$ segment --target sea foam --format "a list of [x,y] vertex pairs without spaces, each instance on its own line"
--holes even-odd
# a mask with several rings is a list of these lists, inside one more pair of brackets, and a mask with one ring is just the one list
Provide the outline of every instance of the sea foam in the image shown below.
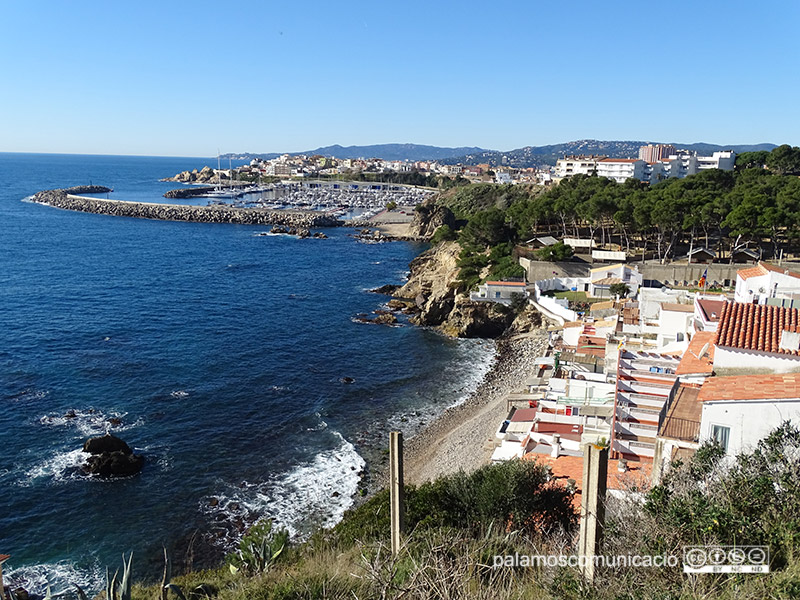
[[[352,508],[365,463],[352,444],[346,440],[337,432],[333,432],[339,443],[337,447],[319,453],[314,458],[262,483],[243,482],[238,488],[230,487],[224,492],[215,496],[216,505],[210,512],[224,515],[231,522],[252,522],[261,518],[271,518],[276,527],[285,528],[293,538],[305,538],[316,527],[330,528],[340,521],[347,509]],[[222,540],[225,545],[233,545],[236,535],[228,535]],[[207,498],[204,503],[208,507],[210,503]]]

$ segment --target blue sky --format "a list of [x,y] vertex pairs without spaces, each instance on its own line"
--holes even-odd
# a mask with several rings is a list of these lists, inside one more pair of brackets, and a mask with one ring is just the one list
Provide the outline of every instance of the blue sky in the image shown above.
[[617,1],[367,2],[130,2],[41,0],[37,2],[3,2],[0,23],[0,151],[195,156],[213,156],[218,152],[296,152],[331,144],[354,145],[407,142],[445,146],[476,146],[502,150],[588,138],[735,144],[764,142],[800,144],[800,45],[797,41],[800,1],[662,3]]

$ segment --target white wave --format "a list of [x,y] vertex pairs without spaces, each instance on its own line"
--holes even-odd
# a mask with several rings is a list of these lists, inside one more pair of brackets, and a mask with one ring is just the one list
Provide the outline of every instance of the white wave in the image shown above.
[[[338,432],[333,432],[340,442],[338,447],[320,453],[312,460],[266,482],[258,484],[244,482],[239,486],[204,501],[206,508],[213,504],[211,512],[222,514],[234,522],[251,521],[261,518],[271,518],[276,527],[287,529],[293,538],[304,538],[317,526],[329,528],[339,522],[346,511],[352,506],[360,481],[360,475],[366,464],[353,445],[342,437]],[[229,538],[222,541],[229,545],[236,541]]]
[[104,434],[110,431],[124,431],[142,424],[140,420],[126,423],[127,412],[113,412],[106,413],[93,409],[73,410],[63,414],[50,414],[42,416],[38,421],[42,425],[53,427],[74,427],[82,437],[89,437]]
[[174,391],[169,395],[175,398],[184,398],[189,396],[189,392],[188,392],[184,390],[176,390]]
[[[470,366],[463,374],[461,381],[465,384],[462,388],[462,393],[448,408],[454,407],[463,404],[476,390],[486,377],[491,370],[496,360],[496,353],[494,344],[491,345],[492,352],[486,353],[481,353],[481,356],[471,356],[470,360],[462,361],[462,365],[466,364]],[[472,354],[476,354],[478,350],[474,348]]]
[[105,574],[97,561],[84,568],[78,567],[70,561],[65,560],[54,563],[49,563],[11,568],[4,571],[4,583],[12,589],[22,587],[32,595],[43,596],[50,585],[52,596],[56,597],[63,594],[67,597],[73,597],[76,591],[74,585],[78,585],[91,597],[104,587]]
[[64,481],[80,477],[79,469],[81,465],[85,463],[87,455],[80,449],[57,453],[51,456],[30,468],[25,473],[24,478],[20,483],[24,486],[32,484],[34,480],[45,477],[58,481]]

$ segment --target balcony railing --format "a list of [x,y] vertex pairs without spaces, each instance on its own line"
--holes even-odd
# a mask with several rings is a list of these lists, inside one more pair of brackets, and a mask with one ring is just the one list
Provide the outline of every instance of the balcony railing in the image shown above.
[[666,417],[659,431],[661,437],[696,443],[699,442],[700,430],[700,422],[676,417]]

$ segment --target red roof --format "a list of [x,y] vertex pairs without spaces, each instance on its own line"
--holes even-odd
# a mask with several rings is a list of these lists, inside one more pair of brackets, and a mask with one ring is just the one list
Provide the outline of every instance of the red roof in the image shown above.
[[737,276],[745,280],[752,277],[763,276],[770,272],[780,273],[788,276],[800,279],[800,273],[793,272],[761,261],[757,266],[738,270],[737,272]]
[[800,351],[780,349],[782,331],[800,332],[800,311],[794,308],[726,302],[723,306],[719,321],[715,343],[719,346],[800,356]]
[[788,374],[766,375],[753,375],[718,377],[713,377],[705,381],[700,391],[698,398],[700,402],[719,400],[763,400],[800,398],[800,373],[790,373]]
[[513,422],[522,422],[533,421],[537,418],[538,408],[522,408],[515,411],[510,420]]
[[718,322],[725,300],[712,300],[702,299],[697,301],[705,320],[709,322]]
[[[676,375],[699,374],[711,374],[713,370],[714,347],[713,342],[715,336],[715,332],[708,332],[703,331],[695,333],[676,370]],[[706,344],[710,344],[707,350],[702,356],[701,351]]]

